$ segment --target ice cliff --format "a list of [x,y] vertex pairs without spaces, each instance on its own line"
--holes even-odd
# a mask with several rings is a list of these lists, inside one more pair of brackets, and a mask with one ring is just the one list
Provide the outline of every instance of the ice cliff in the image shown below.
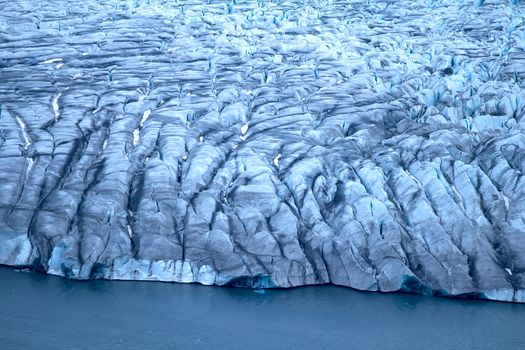
[[0,0],[0,264],[32,268],[75,279],[95,278],[172,281],[265,288],[330,283],[371,291],[412,291],[420,293],[525,302],[525,6],[518,1],[404,0],[379,1],[343,0],[236,1],[200,0],[70,1]]

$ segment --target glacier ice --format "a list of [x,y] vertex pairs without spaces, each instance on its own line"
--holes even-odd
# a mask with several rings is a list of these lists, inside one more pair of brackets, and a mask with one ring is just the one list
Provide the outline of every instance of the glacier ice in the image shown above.
[[370,291],[405,291],[448,296],[461,296],[525,302],[525,110],[525,20],[523,2],[503,0],[393,0],[183,1],[151,0],[73,0],[43,1],[16,0],[3,3],[0,23],[0,264],[31,268],[76,279],[94,278],[171,281],[262,288],[331,283]]

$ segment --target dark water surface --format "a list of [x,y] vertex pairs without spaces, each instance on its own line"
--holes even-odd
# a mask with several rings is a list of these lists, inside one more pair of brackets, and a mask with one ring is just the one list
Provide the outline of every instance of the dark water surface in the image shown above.
[[20,272],[0,267],[0,349],[250,349],[510,349],[525,349],[525,305],[478,301],[453,300],[412,295],[367,293],[330,286],[264,291],[149,282],[94,281],[84,282],[72,281],[31,272]]

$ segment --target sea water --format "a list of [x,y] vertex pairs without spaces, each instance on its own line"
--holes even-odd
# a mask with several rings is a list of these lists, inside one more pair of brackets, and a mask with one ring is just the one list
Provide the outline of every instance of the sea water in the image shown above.
[[387,294],[360,292],[347,288],[331,286],[316,286],[282,290],[257,290],[155,282],[93,281],[74,281],[32,272],[23,272],[0,267],[0,349],[232,349],[425,349],[525,349],[525,305],[496,302],[451,299],[405,294]]

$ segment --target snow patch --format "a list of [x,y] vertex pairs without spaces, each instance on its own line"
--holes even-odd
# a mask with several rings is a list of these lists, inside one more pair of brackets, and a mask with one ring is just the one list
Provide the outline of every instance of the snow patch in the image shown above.
[[246,124],[242,126],[240,130],[241,131],[241,135],[245,135],[247,132],[249,128],[249,126],[250,125]]
[[133,132],[133,145],[135,146],[137,145],[140,138],[140,133],[138,129],[135,129]]
[[28,162],[28,165],[26,169],[25,177],[25,181],[27,181],[29,174],[33,166],[34,162],[33,158],[27,157],[26,158]]
[[502,194],[502,197],[504,201],[505,208],[508,212],[509,208],[509,198],[505,195]]
[[57,122],[60,116],[60,105],[59,107],[58,101],[62,94],[60,93],[58,93],[54,98],[52,102],[52,106],[54,115],[55,122]]
[[49,64],[62,61],[64,59],[60,58],[54,58],[52,59],[47,60],[41,63],[45,64]]
[[149,110],[146,110],[143,114],[143,116],[141,120],[140,124],[141,128],[147,120],[149,118],[151,114],[151,110],[147,109]]
[[16,119],[21,129],[23,138],[25,143],[24,148],[25,149],[27,149],[30,145],[31,144],[30,139],[28,134],[26,125],[24,121],[19,117],[17,115]]
[[281,156],[280,152],[273,160],[273,164],[277,167],[279,167],[280,160]]
[[[24,140],[24,150],[27,150],[31,144],[31,142],[27,129],[25,122],[21,118],[17,116],[16,118],[17,122],[19,125],[22,132],[22,136]],[[26,157],[27,162],[28,160],[28,165],[26,169],[25,177],[25,181],[27,181],[27,179],[32,168],[34,163],[34,160],[30,157]]]

